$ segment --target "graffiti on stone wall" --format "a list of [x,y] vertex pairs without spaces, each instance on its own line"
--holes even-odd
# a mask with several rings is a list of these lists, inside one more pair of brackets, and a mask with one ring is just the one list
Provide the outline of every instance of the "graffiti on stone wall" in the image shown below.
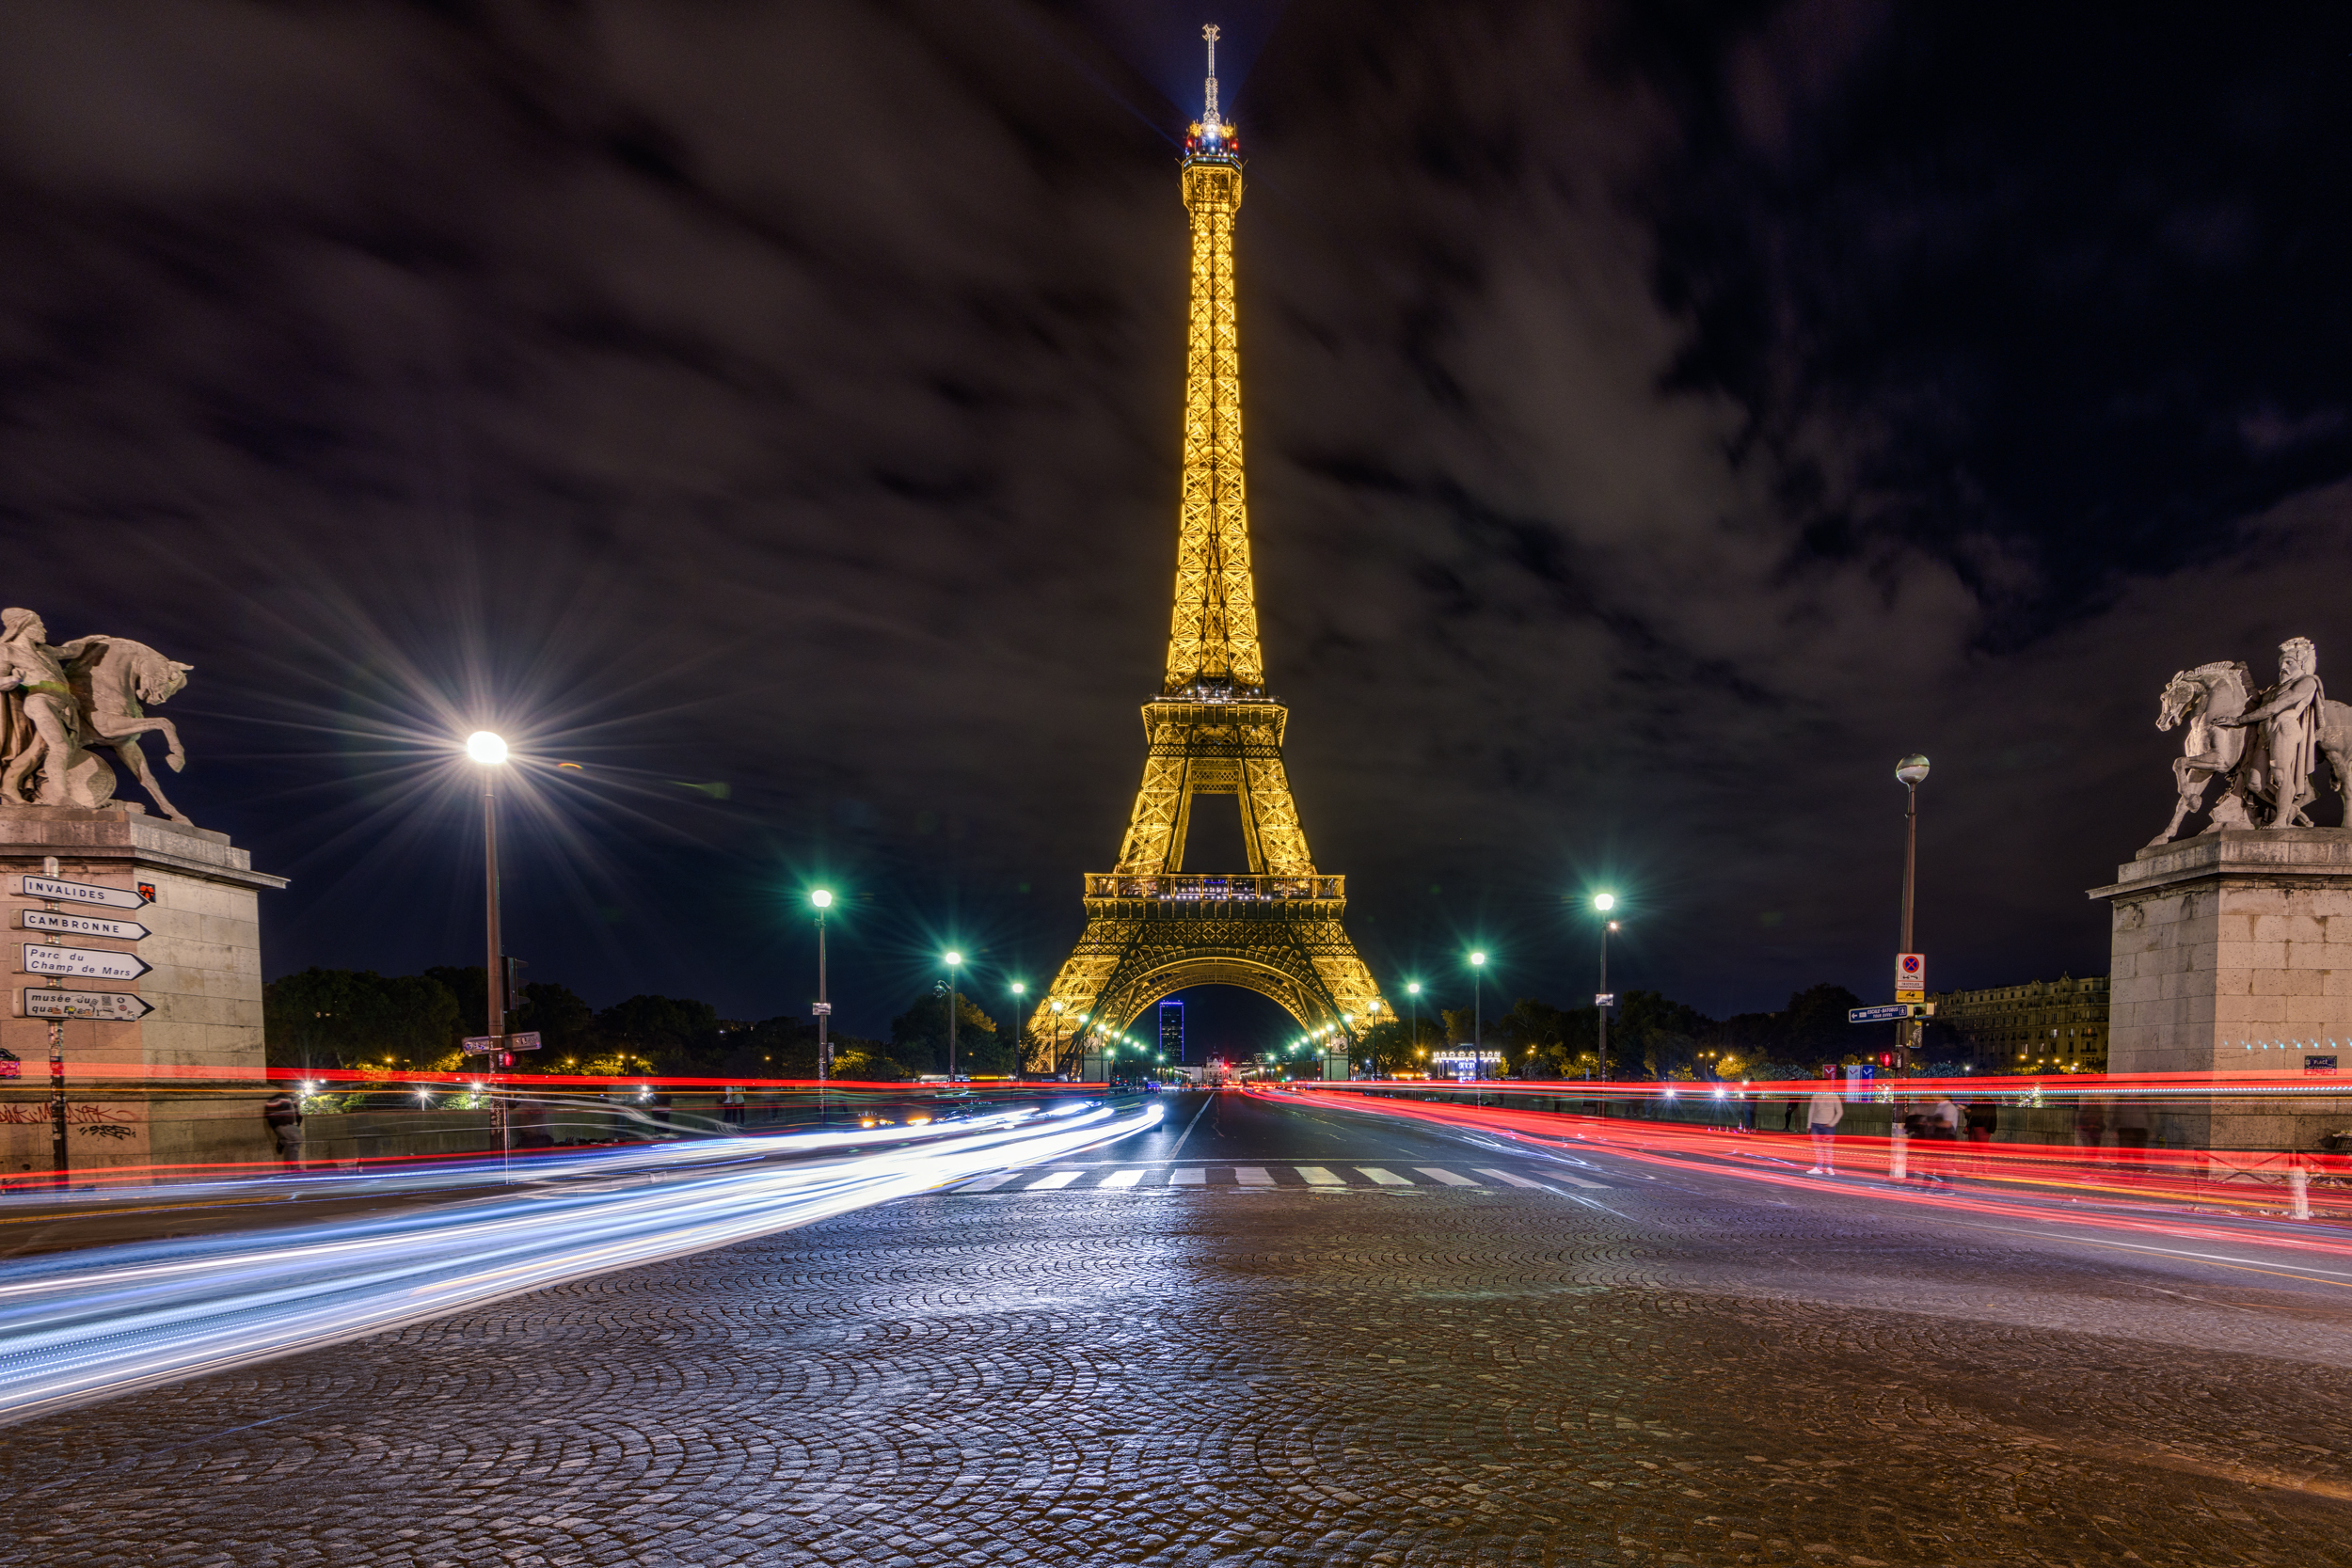
[[[85,1102],[68,1104],[67,1121],[85,1128],[140,1123],[144,1118],[137,1108],[132,1107]],[[0,1125],[47,1125],[52,1119],[50,1107],[43,1103],[20,1101],[0,1105]],[[117,1135],[108,1132],[99,1136]]]

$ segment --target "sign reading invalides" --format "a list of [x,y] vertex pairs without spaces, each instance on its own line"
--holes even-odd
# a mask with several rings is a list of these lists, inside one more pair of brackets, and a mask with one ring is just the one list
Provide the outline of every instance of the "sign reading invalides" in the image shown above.
[[119,992],[27,989],[23,991],[23,1016],[35,1018],[91,1020],[104,1022],[137,1022],[154,1008],[136,994]]
[[86,906],[136,911],[154,901],[153,884],[142,884],[133,889],[71,881],[45,876],[24,874],[21,879],[21,890],[24,896]]

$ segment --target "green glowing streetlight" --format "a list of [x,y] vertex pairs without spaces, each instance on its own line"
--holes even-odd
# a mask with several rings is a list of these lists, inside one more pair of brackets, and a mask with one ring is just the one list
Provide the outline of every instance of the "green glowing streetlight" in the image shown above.
[[831,890],[819,887],[809,892],[809,901],[816,912],[818,995],[815,1007],[818,1037],[817,1052],[818,1072],[819,1086],[819,1126],[827,1121],[827,1088],[831,1061],[829,1035],[830,1006],[827,991],[825,915],[834,900]]
[[956,1076],[958,995],[956,972],[963,958],[960,951],[950,949],[942,955],[947,970],[948,979],[947,1009],[949,1029],[947,1072],[948,1082],[952,1085]]

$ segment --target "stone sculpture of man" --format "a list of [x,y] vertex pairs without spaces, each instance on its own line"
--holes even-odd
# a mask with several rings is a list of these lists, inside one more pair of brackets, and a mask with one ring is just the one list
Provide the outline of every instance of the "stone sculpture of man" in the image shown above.
[[2324,689],[2316,673],[2316,649],[2310,640],[2298,637],[2280,644],[2280,680],[2251,707],[2234,719],[2217,718],[2211,721],[2223,729],[2264,725],[2263,745],[2246,760],[2249,768],[2260,767],[2261,778],[2248,780],[2254,791],[2268,797],[2274,808],[2267,828],[2309,827],[2303,809],[2316,797],[2309,780],[2318,762]]
[[[78,707],[63,664],[67,651],[50,647],[41,617],[28,609],[0,609],[0,805],[101,806],[113,797],[113,768],[81,748]],[[37,768],[40,784],[28,802],[24,790]]]

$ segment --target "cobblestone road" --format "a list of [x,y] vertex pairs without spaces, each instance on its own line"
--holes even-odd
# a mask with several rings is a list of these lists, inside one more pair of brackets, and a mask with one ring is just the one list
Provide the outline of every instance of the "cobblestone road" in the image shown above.
[[468,1316],[90,1407],[6,1433],[7,1561],[96,1564],[838,1564],[2322,1563],[2352,1561],[2352,1479],[2342,1413],[2352,1404],[2352,1262],[2232,1244],[2044,1226],[1609,1162],[1564,1167],[1371,1117],[1226,1097],[1176,1101],[1168,1126],[1040,1191],[1035,1172],[993,1189],[908,1200],[723,1251],[585,1281]]

